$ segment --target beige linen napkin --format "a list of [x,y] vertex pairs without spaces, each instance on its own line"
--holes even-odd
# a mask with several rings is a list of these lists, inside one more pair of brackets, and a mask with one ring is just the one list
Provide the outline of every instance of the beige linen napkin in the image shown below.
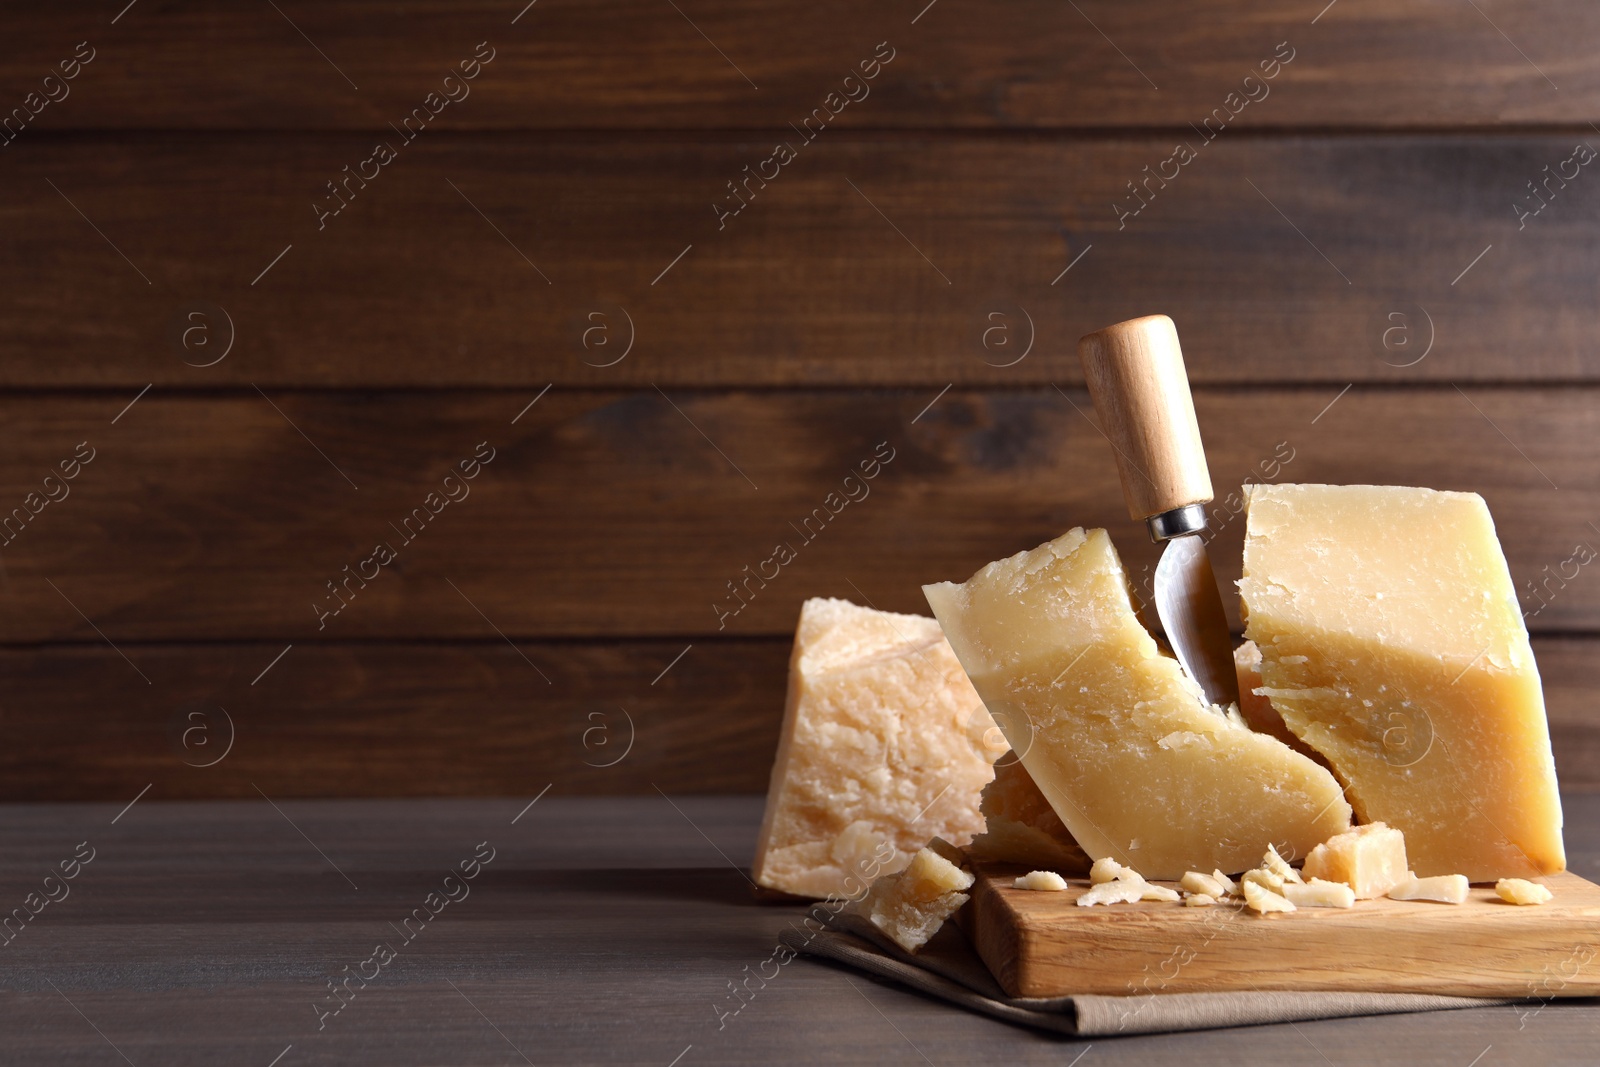
[[833,928],[809,934],[793,926],[779,934],[781,942],[795,952],[834,961],[1003,1021],[1078,1036],[1110,1036],[1193,1030],[1357,1016],[1505,1005],[1516,1000],[1415,994],[1268,991],[1171,994],[1132,996],[1080,995],[1051,998],[1015,998],[1003,992],[956,925],[948,922],[915,957],[899,949],[858,916],[838,916]]

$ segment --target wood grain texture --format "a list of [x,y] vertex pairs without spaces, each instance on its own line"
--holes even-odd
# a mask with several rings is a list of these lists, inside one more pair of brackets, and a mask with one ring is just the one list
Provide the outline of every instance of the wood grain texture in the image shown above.
[[[17,683],[0,719],[27,741],[4,749],[4,797],[121,797],[158,780],[172,794],[513,792],[542,781],[575,792],[762,789],[779,708],[768,705],[800,600],[820,593],[925,613],[918,587],[1083,524],[1110,526],[1143,590],[1156,552],[1120,513],[1110,451],[1089,420],[1073,345],[1081,333],[1152,310],[1172,313],[1183,336],[1224,519],[1213,553],[1234,578],[1241,525],[1226,494],[1245,478],[1407,482],[1484,491],[1494,509],[1533,628],[1579,650],[1546,678],[1563,773],[1600,784],[1587,635],[1600,632],[1600,587],[1573,547],[1600,543],[1595,463],[1600,206],[1586,178],[1548,179],[1592,133],[1600,76],[1588,53],[1600,12],[1577,2],[1246,4],[894,4],[538,0],[209,6],[178,0],[56,10],[6,3],[0,87],[0,460],[0,659]],[[206,700],[239,715],[239,747],[212,769],[184,766],[183,716]],[[584,766],[589,714],[637,711],[640,748],[613,769]],[[464,59],[493,50],[466,98],[442,107],[413,141],[396,129]],[[792,130],[866,58],[895,56],[811,143]],[[881,440],[897,457],[836,520],[826,504]],[[426,511],[479,441],[498,450],[463,501]],[[1262,100],[1227,98],[1287,41],[1293,53]],[[400,547],[372,580],[329,591],[383,539]],[[799,152],[774,178],[729,191],[792,136]],[[768,582],[744,577],[792,536],[799,558]],[[44,82],[84,41],[94,56],[68,83]],[[1190,124],[1243,107],[1211,143]],[[392,160],[333,194],[384,142]],[[697,647],[655,686],[642,679],[691,642]],[[80,442],[96,457],[62,484]]]
[[1139,521],[1195,503],[1209,503],[1215,496],[1198,427],[1180,343],[1172,320],[1164,315],[1150,315],[1116,324],[1084,336],[1077,347],[1098,422],[1112,448],[1130,517]]
[[[1556,894],[1552,903],[1520,908],[1501,901],[1491,887],[1475,886],[1461,905],[1367,899],[1350,909],[1308,908],[1266,918],[1230,902],[1198,909],[1171,902],[1141,902],[1128,905],[1077,907],[1077,898],[1088,889],[1088,879],[1072,879],[1064,893],[1012,889],[1012,880],[1028,868],[1009,864],[978,865],[965,925],[982,960],[1012,996],[1047,997],[1086,993],[1133,997],[1161,993],[1287,990],[1408,993],[1491,997],[1600,996],[1600,975],[1589,965],[1600,953],[1600,886],[1567,871],[1539,879]],[[1559,976],[1554,992],[1544,992],[1551,973]]]
[[[0,801],[74,800],[124,804],[148,785],[156,798],[256,797],[256,788],[278,797],[447,796],[532,796],[549,785],[555,796],[764,793],[777,744],[790,647],[786,637],[685,642],[517,642],[521,655],[501,641],[464,643],[298,643],[274,664],[284,647],[258,643],[121,646],[151,681],[147,686],[110,647],[81,645],[0,650],[0,673],[8,682],[0,723],[8,742],[0,751]],[[1568,790],[1600,790],[1600,689],[1592,671],[1600,640],[1542,636],[1533,642],[1544,683],[1559,781]]]
[[[49,488],[42,479],[87,441],[97,456],[6,545],[0,641],[96,640],[86,616],[111,640],[319,640],[523,637],[789,635],[804,598],[831,594],[893,610],[926,613],[922,582],[963,579],[985,564],[1083,525],[1110,529],[1138,594],[1146,597],[1158,548],[1124,514],[1111,449],[1090,419],[1084,391],[944,392],[607,393],[553,389],[529,409],[535,393],[277,393],[173,397],[154,390],[119,417],[130,395],[0,397],[0,518]],[[1600,488],[1592,449],[1600,418],[1595,389],[1276,389],[1196,394],[1215,485],[1213,558],[1226,590],[1239,573],[1243,524],[1236,488],[1245,480],[1401,484],[1479,491],[1487,498],[1535,632],[1600,631],[1600,585],[1577,546],[1600,543]],[[495,453],[471,481],[444,479],[482,447]],[[380,543],[399,555],[385,566],[372,561]]]
[[[1213,384],[1597,381],[1599,319],[1589,280],[1600,272],[1600,183],[1580,176],[1560,189],[1542,170],[1572,160],[1574,135],[1230,137],[1226,130],[1185,166],[1165,165],[1182,135],[946,139],[824,131],[731,219],[715,213],[740,204],[727,184],[772,155],[774,137],[741,135],[528,138],[422,133],[394,159],[320,227],[312,206],[338,207],[326,185],[372,155],[374,135],[97,136],[15,146],[0,174],[0,344],[8,353],[0,379],[6,387],[429,386],[697,386],[1029,384],[1082,381],[1073,346],[1084,332],[1156,310],[1176,319],[1193,381]],[[1530,190],[1532,180],[1551,181],[1554,198],[1535,216]]]
[[551,787],[556,795],[764,792],[778,736],[789,651],[787,641],[690,642],[508,643],[497,638],[485,643],[299,643],[289,650],[263,644],[121,646],[151,683],[147,684],[109,647],[74,646],[0,652],[8,694],[0,722],[11,740],[0,759],[0,800],[111,800],[131,797],[148,783],[163,798],[286,796],[528,795]]
[[[168,803],[149,795],[111,824],[125,804],[9,806],[0,825],[0,890],[13,908],[86,838],[97,851],[64,901],[49,905],[9,947],[0,1041],[10,1063],[122,1063],[108,1041],[137,1064],[269,1063],[289,1048],[279,1065],[486,1064],[543,1063],[723,1065],[921,1062],[918,1049],[939,1065],[994,1062],[1061,1067],[1088,1046],[1011,1027],[831,966],[795,959],[720,1027],[718,1018],[738,1006],[728,988],[771,958],[778,934],[805,914],[798,906],[755,906],[738,866],[748,864],[760,816],[760,798],[567,798],[552,792],[513,824],[526,799],[282,802]],[[1304,1061],[1318,1048],[1334,1062],[1399,1067],[1425,1062],[1467,1064],[1489,1045],[1508,1061],[1578,1066],[1592,1064],[1596,1006],[1556,1001],[1519,1007],[1358,1018],[1095,1041],[1084,1062],[1126,1067],[1172,1062],[1271,1067]],[[356,968],[458,863],[486,841],[496,852],[463,899],[450,904],[321,1031],[312,1006],[328,996],[327,981]],[[1568,796],[1577,827],[1570,850],[1581,871],[1595,869],[1600,808],[1594,797]]]
[[120,5],[64,13],[11,2],[5,15],[9,44],[0,75],[16,105],[85,38],[98,50],[65,99],[42,110],[35,129],[222,128],[380,128],[417,105],[478,42],[488,40],[497,55],[449,121],[461,127],[506,129],[779,127],[816,107],[883,40],[898,52],[848,122],[891,128],[995,128],[1181,126],[1200,119],[1286,42],[1294,59],[1240,118],[1245,125],[1483,126],[1516,123],[1587,123],[1600,103],[1600,79],[1586,50],[1600,29],[1593,5],[1515,0],[1482,6],[1342,0],[1333,11],[1289,0],[1211,4],[1202,11],[1173,0],[1128,5],[1099,0],[1071,6],[1026,0],[1003,6],[913,2],[866,6],[837,0],[808,4],[755,0],[670,6],[638,0],[574,3],[419,2],[400,7],[371,0],[225,7],[146,1],[114,20]]

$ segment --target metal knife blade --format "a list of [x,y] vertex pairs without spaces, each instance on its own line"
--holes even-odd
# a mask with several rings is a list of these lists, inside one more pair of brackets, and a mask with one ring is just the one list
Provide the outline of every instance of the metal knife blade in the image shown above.
[[1154,575],[1154,597],[1160,622],[1171,646],[1186,672],[1196,681],[1212,704],[1226,705],[1240,700],[1229,629],[1217,581],[1202,537],[1189,534],[1168,540]]

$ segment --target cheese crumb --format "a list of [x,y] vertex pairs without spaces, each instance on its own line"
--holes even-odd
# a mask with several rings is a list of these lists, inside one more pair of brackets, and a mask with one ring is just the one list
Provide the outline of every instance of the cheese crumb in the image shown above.
[[1198,907],[1211,906],[1217,904],[1217,899],[1213,895],[1204,893],[1191,893],[1185,898],[1184,903],[1186,907]]
[[1299,883],[1303,881],[1301,874],[1292,867],[1278,852],[1274,844],[1269,844],[1269,848],[1262,861],[1261,867],[1272,872],[1277,875],[1286,883]]
[[1120,877],[1123,872],[1130,870],[1110,857],[1103,857],[1093,863],[1090,873],[1090,880],[1092,885],[1097,885],[1109,882]]
[[1274,893],[1281,893],[1285,883],[1285,879],[1274,871],[1264,868],[1258,868],[1245,872],[1241,877],[1241,882],[1247,887],[1253,883]]
[[1064,878],[1056,872],[1037,870],[1015,879],[1013,883],[1013,888],[1021,890],[1044,891],[1063,891],[1067,889],[1067,884]]
[[1141,900],[1155,901],[1178,902],[1181,898],[1178,892],[1168,887],[1157,885],[1144,881],[1141,876],[1142,887]]
[[1374,822],[1335,836],[1312,849],[1304,863],[1304,876],[1343,882],[1351,886],[1358,899],[1369,899],[1383,896],[1410,876],[1403,833],[1380,822]]
[[1313,878],[1307,883],[1284,883],[1283,896],[1297,907],[1319,907],[1352,908],[1356,899],[1353,889],[1344,883]]
[[1194,871],[1189,871],[1184,874],[1179,884],[1181,889],[1193,895],[1205,895],[1211,897],[1213,901],[1224,895],[1226,891],[1221,881],[1213,876]]
[[1452,904],[1461,904],[1467,899],[1469,883],[1464,875],[1458,874],[1437,876],[1419,879],[1410,873],[1407,879],[1389,890],[1388,895],[1391,899],[1410,901],[1433,901]]
[[1518,878],[1502,878],[1496,883],[1495,890],[1501,899],[1514,905],[1537,905],[1545,903],[1553,899],[1553,894],[1549,888],[1541,884]]
[[1177,902],[1181,899],[1177,891],[1170,888],[1156,885],[1148,882],[1141,873],[1130,867],[1118,865],[1115,874],[1115,880],[1141,886],[1141,900]]
[[1183,898],[1175,889],[1150,883],[1136,870],[1106,857],[1096,861],[1091,870],[1091,889],[1078,898],[1077,905],[1090,906],[1099,904],[1130,903],[1142,900],[1151,901],[1178,902]]
[[1108,905],[1118,903],[1133,903],[1141,900],[1145,886],[1142,879],[1137,882],[1118,879],[1112,879],[1094,885],[1076,900],[1077,906]]
[[1229,895],[1234,895],[1239,891],[1237,884],[1234,880],[1220,870],[1214,870],[1211,877],[1217,881],[1222,887],[1225,893]]
[[1243,884],[1243,890],[1246,902],[1249,908],[1261,914],[1295,912],[1297,906],[1286,898],[1255,881],[1247,880]]

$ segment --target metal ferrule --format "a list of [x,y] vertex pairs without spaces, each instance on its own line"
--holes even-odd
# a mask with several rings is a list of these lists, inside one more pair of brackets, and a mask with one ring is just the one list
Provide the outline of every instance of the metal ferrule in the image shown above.
[[1147,518],[1147,526],[1152,540],[1161,543],[1177,537],[1199,533],[1207,527],[1207,518],[1203,501],[1174,509]]

